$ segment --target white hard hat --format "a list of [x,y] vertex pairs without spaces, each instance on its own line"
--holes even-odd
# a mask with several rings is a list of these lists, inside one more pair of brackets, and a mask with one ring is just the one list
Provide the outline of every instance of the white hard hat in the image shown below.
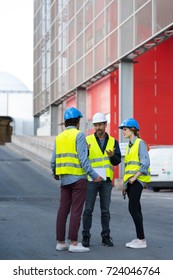
[[92,123],[94,124],[97,123],[107,122],[105,115],[102,113],[99,112],[95,114],[94,115],[92,119]]

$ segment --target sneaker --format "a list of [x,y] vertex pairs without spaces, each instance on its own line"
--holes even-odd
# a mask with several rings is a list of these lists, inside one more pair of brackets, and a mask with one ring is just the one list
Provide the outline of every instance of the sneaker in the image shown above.
[[125,246],[128,248],[146,248],[147,247],[147,243],[145,239],[143,240],[137,239],[136,239],[132,240],[132,241],[128,243],[127,242]]
[[113,247],[114,245],[112,241],[112,239],[109,235],[107,236],[102,237],[102,245],[109,247]]
[[89,236],[85,236],[84,234],[82,241],[82,245],[85,247],[89,247],[90,245],[90,237]]
[[82,243],[77,243],[77,245],[72,245],[72,243],[69,247],[68,251],[71,252],[76,253],[80,253],[89,252],[90,250],[90,249],[83,246]]
[[67,250],[69,248],[69,244],[67,243],[62,243],[58,242],[56,246],[56,250],[59,251]]

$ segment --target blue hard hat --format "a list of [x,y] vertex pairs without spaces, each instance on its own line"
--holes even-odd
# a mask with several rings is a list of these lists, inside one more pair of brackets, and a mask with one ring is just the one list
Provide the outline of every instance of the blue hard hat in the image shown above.
[[82,118],[83,116],[81,112],[77,109],[73,107],[69,107],[71,108],[66,109],[64,113],[64,119],[65,121],[69,119],[76,118]]
[[132,128],[133,127],[137,129],[138,130],[140,130],[138,122],[134,119],[133,118],[129,118],[125,120],[124,120],[120,126],[118,127],[121,129],[124,127]]

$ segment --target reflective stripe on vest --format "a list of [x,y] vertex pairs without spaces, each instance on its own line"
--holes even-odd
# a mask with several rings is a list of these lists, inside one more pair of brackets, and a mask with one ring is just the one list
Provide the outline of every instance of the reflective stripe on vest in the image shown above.
[[76,140],[77,136],[80,131],[74,128],[70,129],[68,129],[59,134],[56,138],[56,174],[59,175],[65,174],[80,175],[86,174],[82,167],[81,166],[78,157],[76,147]]
[[87,143],[90,144],[89,153],[89,159],[92,167],[95,168],[106,168],[106,177],[109,177],[112,181],[113,177],[113,165],[112,165],[108,156],[106,153],[106,150],[113,150],[114,148],[115,140],[113,137],[109,136],[109,137],[106,148],[104,154],[102,152],[98,144],[94,134],[91,135],[86,137]]
[[[127,182],[129,178],[133,176],[140,170],[141,164],[140,162],[138,152],[139,154],[139,144],[141,140],[142,139],[137,138],[134,143],[130,149],[130,151],[128,146],[127,144],[126,151],[124,162],[125,167],[124,176],[124,182]],[[150,182],[150,168],[148,168],[148,172],[145,176],[145,174],[140,175],[137,179],[143,182]]]

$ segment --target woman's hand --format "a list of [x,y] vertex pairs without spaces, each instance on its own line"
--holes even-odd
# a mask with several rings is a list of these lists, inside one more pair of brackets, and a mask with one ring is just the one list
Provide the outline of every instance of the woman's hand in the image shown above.
[[132,177],[127,181],[131,184],[133,184],[136,179],[136,177],[134,176]]
[[127,190],[124,186],[122,189],[122,194],[125,200],[126,196]]
[[136,181],[138,177],[142,174],[141,172],[137,172],[133,177],[129,178],[128,182],[131,184],[135,183],[133,182]]

